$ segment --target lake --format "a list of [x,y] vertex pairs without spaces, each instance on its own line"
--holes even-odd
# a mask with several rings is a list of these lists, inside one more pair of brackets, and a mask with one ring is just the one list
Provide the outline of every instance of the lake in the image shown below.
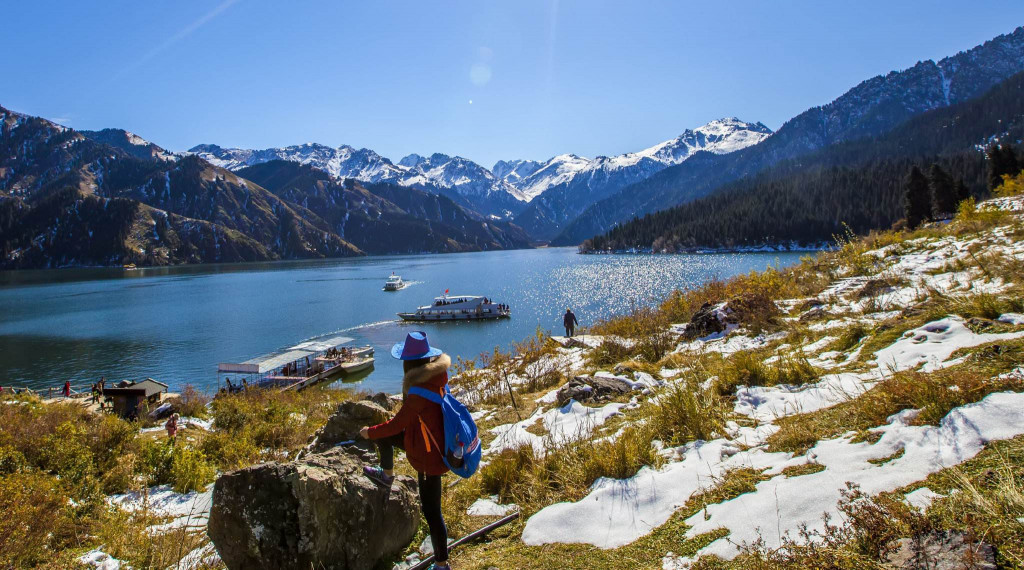
[[[583,326],[641,305],[653,305],[673,290],[696,286],[708,280],[798,262],[800,253],[738,253],[675,255],[578,255],[574,247],[439,255],[387,256],[308,261],[145,268],[131,271],[117,268],[0,272],[0,385],[45,388],[71,380],[73,384],[93,382],[106,375],[107,382],[152,377],[178,389],[188,382],[209,392],[216,388],[218,362],[239,362],[313,339],[340,334],[354,338],[354,344],[373,344],[377,358],[375,370],[359,383],[369,390],[398,391],[402,374],[401,364],[389,356],[390,347],[412,330],[425,330],[432,344],[466,359],[529,337],[539,328],[562,335],[561,314],[571,306]],[[480,294],[511,306],[513,318],[496,321],[443,323],[402,323],[395,314],[427,304],[446,289],[459,295]],[[399,292],[382,292],[383,281],[393,270],[411,284]]]

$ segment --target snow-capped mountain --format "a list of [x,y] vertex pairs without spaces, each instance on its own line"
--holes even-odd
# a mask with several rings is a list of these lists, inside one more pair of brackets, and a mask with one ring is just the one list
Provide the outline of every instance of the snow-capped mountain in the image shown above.
[[641,151],[610,157],[585,158],[572,154],[562,154],[543,162],[527,160],[498,161],[493,171],[462,157],[436,153],[426,156],[411,153],[395,163],[371,150],[342,145],[336,148],[314,143],[258,150],[222,147],[212,144],[197,145],[188,151],[219,167],[235,170],[276,160],[295,162],[324,171],[338,178],[374,183],[388,182],[447,195],[461,204],[486,215],[510,218],[528,210],[531,202],[549,189],[557,188],[560,195],[537,205],[544,210],[544,223],[526,221],[539,236],[548,237],[570,213],[574,214],[626,185],[642,180],[667,167],[681,162],[699,150],[724,153],[755,144],[771,133],[764,125],[747,123],[734,119],[722,119],[693,130],[688,130],[678,137]]
[[[726,154],[759,143],[771,135],[771,130],[761,123],[748,123],[735,118],[724,118],[685,132],[677,137],[640,151],[610,157],[584,158],[569,153],[552,158],[515,183],[531,203],[516,219],[517,223],[539,238],[546,239],[554,236],[562,226],[592,204],[607,197],[628,185],[641,181],[668,167],[681,163],[701,150],[715,154]],[[517,171],[509,170],[506,180]]]
[[369,149],[359,149],[346,145],[335,148],[315,143],[307,143],[280,148],[271,148],[260,150],[225,148],[212,144],[204,144],[193,147],[189,152],[197,155],[213,164],[230,170],[234,170],[275,160],[285,160],[311,166],[339,178],[351,178],[366,182],[396,181],[402,178],[406,173],[404,169],[395,165],[388,159]]
[[617,171],[634,168],[639,176],[625,176],[629,178],[641,179],[665,167],[680,163],[702,149],[717,154],[725,154],[757,143],[769,136],[772,131],[760,123],[747,123],[735,118],[724,118],[685,132],[674,139],[663,142],[643,150],[611,157],[602,156],[592,159],[583,158],[574,154],[561,154],[539,164],[529,161],[499,161],[494,168],[506,174],[495,174],[519,188],[530,201],[549,188],[571,182],[579,176],[588,177],[592,183],[595,178],[610,177]]
[[403,158],[398,164],[409,169],[400,182],[408,186],[433,186],[453,189],[462,195],[484,197],[497,193],[507,193],[521,201],[527,201],[522,192],[512,185],[496,177],[492,172],[472,161],[458,156],[454,157],[439,153],[435,153],[428,157],[412,154]]
[[188,151],[220,167],[235,170],[275,160],[285,160],[311,166],[341,179],[354,179],[364,182],[388,182],[443,193],[482,213],[506,218],[520,211],[525,205],[524,194],[510,184],[497,178],[487,169],[467,159],[436,153],[426,157],[411,153],[396,164],[369,149],[358,149],[345,145],[336,148],[314,143],[307,144],[257,150],[221,147],[213,144],[198,145]]
[[524,178],[530,175],[543,166],[543,163],[531,160],[513,160],[507,161],[499,160],[490,170],[495,176],[504,180],[515,186]]

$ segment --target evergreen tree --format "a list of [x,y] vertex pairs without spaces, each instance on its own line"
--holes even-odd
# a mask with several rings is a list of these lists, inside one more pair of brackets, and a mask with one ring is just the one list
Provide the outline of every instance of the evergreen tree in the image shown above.
[[1004,144],[1003,145],[993,144],[988,147],[986,154],[988,155],[988,182],[989,190],[993,190],[1002,184],[1002,176],[1008,174],[1014,175],[1021,171],[1021,167],[1020,163],[1012,146]]
[[928,179],[931,196],[931,207],[932,216],[937,219],[955,212],[959,201],[957,196],[952,177],[937,164],[933,164],[930,169]]
[[960,202],[962,202],[970,197],[970,193],[962,178],[958,178],[954,185],[954,192],[956,196],[958,206]]
[[931,199],[929,189],[928,180],[915,164],[911,169],[904,182],[904,209],[907,225],[910,229],[914,229],[929,219],[931,211]]

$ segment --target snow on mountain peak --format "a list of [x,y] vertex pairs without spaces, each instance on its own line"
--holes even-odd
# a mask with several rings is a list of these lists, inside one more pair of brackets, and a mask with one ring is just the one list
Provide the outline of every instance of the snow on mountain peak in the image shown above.
[[510,165],[522,163],[527,161],[499,161],[495,166],[495,174],[521,190],[529,201],[551,187],[572,182],[581,176],[609,180],[609,176],[624,169],[637,168],[637,174],[626,178],[646,177],[661,169],[680,163],[701,150],[721,154],[735,151],[759,142],[771,134],[771,130],[760,123],[747,123],[733,117],[715,120],[693,130],[687,130],[677,138],[663,142],[643,150],[610,157],[604,156],[588,159],[572,154],[564,154],[556,156],[543,163],[535,163],[525,175]]

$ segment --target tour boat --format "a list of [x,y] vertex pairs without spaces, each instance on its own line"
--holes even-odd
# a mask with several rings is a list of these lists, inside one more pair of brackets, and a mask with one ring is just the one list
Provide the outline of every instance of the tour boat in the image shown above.
[[483,296],[473,295],[445,295],[440,297],[436,297],[431,305],[418,307],[415,312],[409,312],[397,313],[400,318],[407,321],[439,321],[496,319],[510,317],[510,309]]
[[384,285],[384,291],[396,291],[401,289],[405,287],[405,284],[400,276],[396,275],[393,272],[392,275],[388,277]]

